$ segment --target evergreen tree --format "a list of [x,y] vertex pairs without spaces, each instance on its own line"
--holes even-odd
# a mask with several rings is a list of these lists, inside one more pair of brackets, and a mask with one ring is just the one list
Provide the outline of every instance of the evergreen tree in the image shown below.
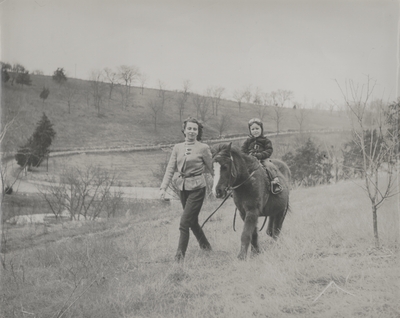
[[2,83],[6,83],[10,78],[10,74],[9,76],[8,70],[11,69],[11,66],[8,64],[0,62],[1,64],[1,81]]
[[23,167],[27,166],[29,168],[32,166],[39,166],[41,162],[41,158],[36,154],[34,152],[33,141],[32,137],[30,137],[27,142],[24,146],[20,147],[15,157],[17,164]]
[[49,154],[49,148],[56,134],[53,128],[53,125],[48,118],[44,112],[41,119],[38,123],[33,135],[29,138],[27,143],[19,149],[15,157],[18,164],[22,167],[26,165],[29,167],[32,166],[39,166],[41,163],[45,156]]
[[29,71],[25,71],[18,74],[16,78],[16,83],[18,84],[30,86],[32,82],[32,81],[30,77]]
[[41,157],[48,154],[49,150],[48,149],[51,145],[52,141],[55,137],[56,133],[53,128],[53,125],[48,118],[44,112],[40,121],[39,121],[36,129],[33,135],[33,142],[37,151],[38,149],[37,154]]
[[320,151],[318,146],[309,138],[306,143],[295,150],[295,155],[291,152],[286,153],[281,159],[286,162],[290,169],[292,174],[292,180],[305,186],[313,186],[322,183],[328,183],[332,177],[331,171],[332,163],[328,162],[326,154],[324,151]]
[[43,105],[44,103],[44,102],[48,97],[50,92],[48,88],[44,87],[43,88],[43,89],[41,93],[40,92],[40,97],[43,101]]
[[61,85],[62,84],[67,81],[67,77],[66,76],[63,68],[57,68],[57,69],[54,73],[52,77],[53,80],[57,83]]

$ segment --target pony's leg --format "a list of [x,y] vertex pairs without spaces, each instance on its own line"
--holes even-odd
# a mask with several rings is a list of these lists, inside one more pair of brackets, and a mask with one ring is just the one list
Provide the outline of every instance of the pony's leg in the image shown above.
[[258,230],[256,226],[252,234],[251,243],[251,251],[255,254],[259,254],[260,252],[258,242]]
[[266,232],[270,237],[273,237],[273,235],[274,229],[273,231],[274,223],[274,218],[273,216],[269,216],[268,219],[268,224]]
[[242,260],[246,259],[248,248],[254,231],[257,223],[258,217],[257,213],[249,213],[249,211],[246,215],[244,222],[245,222],[243,230],[241,237],[241,248],[239,253],[238,258]]
[[287,211],[287,208],[285,208],[285,210],[280,214],[274,217],[273,225],[272,230],[272,237],[276,240],[278,237],[281,231],[284,219],[285,219]]

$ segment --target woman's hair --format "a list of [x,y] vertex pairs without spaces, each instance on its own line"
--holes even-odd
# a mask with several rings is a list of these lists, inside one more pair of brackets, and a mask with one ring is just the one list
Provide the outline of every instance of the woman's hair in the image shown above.
[[188,122],[196,123],[198,126],[198,134],[196,139],[199,141],[201,141],[203,130],[203,126],[200,121],[199,122],[196,118],[188,117],[188,118],[184,120],[182,127],[182,133],[186,136],[184,131],[186,127]]

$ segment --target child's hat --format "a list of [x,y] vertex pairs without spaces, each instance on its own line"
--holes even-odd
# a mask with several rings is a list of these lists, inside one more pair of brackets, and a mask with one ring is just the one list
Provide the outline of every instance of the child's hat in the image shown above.
[[263,128],[263,124],[261,120],[262,119],[257,118],[253,118],[251,119],[250,119],[248,123],[248,127],[250,128],[254,123],[258,125],[262,128]]
[[249,131],[250,129],[250,127],[254,124],[256,124],[260,126],[261,127],[262,135],[263,133],[263,124],[261,120],[262,119],[257,118],[253,118],[249,120],[248,125]]

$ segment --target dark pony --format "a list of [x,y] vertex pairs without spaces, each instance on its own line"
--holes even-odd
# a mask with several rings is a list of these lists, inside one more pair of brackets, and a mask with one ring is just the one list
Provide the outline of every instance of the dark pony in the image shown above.
[[237,148],[230,144],[219,144],[212,149],[215,178],[214,180],[213,191],[217,198],[224,198],[227,194],[229,190],[233,190],[233,196],[235,204],[239,211],[241,217],[244,222],[244,226],[241,238],[241,246],[238,258],[245,259],[250,242],[252,251],[259,254],[257,226],[258,218],[262,216],[268,217],[268,221],[267,234],[276,240],[282,228],[283,222],[289,207],[289,193],[290,171],[287,165],[283,162],[272,158],[271,162],[276,166],[276,173],[284,190],[278,194],[272,194],[270,190],[270,185],[271,179],[259,162],[255,157],[244,154]]

